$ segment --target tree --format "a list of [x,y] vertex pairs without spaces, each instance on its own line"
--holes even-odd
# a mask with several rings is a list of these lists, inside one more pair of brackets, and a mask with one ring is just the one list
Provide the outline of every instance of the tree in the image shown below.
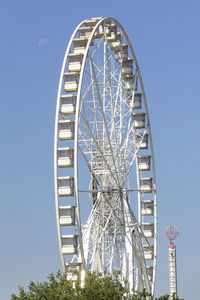
[[[153,300],[152,296],[144,291],[130,294],[128,289],[126,285],[122,285],[119,279],[119,274],[115,274],[112,276],[107,276],[103,277],[101,273],[96,274],[92,273],[88,273],[86,279],[84,288],[80,288],[80,283],[78,279],[75,284],[71,281],[67,279],[66,274],[62,274],[59,270],[55,276],[52,272],[48,277],[48,281],[42,283],[38,283],[30,282],[28,287],[28,291],[25,291],[23,287],[19,287],[19,295],[11,294],[11,300],[78,300]],[[170,296],[166,295],[156,299],[157,300],[168,300]],[[175,300],[182,299],[177,298],[172,299]]]
[[[170,296],[168,295],[164,295],[158,298],[155,298],[155,300],[169,300],[170,298]],[[174,294],[173,294],[172,298],[173,296],[172,300],[183,300],[185,299],[180,299],[179,297]]]

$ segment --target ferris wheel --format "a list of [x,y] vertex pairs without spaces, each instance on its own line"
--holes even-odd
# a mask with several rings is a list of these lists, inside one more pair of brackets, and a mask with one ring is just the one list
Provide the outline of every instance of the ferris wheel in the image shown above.
[[128,282],[130,290],[144,290],[154,293],[156,260],[157,221],[155,164],[154,159],[151,131],[146,99],[139,67],[130,40],[120,23],[113,18],[105,18],[99,17],[85,20],[79,24],[73,33],[67,48],[62,67],[58,90],[55,124],[54,163],[55,195],[58,239],[63,270],[69,278],[74,278],[73,271],[80,270],[83,277],[86,271],[97,271],[105,275],[111,274],[116,270],[120,270],[120,280]]

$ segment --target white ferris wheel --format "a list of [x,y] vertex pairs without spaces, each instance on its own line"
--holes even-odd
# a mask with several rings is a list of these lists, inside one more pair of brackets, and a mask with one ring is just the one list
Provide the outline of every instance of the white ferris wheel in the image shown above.
[[120,23],[113,18],[105,18],[99,17],[85,20],[79,24],[73,33],[67,48],[62,67],[58,90],[55,126],[54,165],[55,183],[55,195],[58,237],[63,270],[70,277],[75,269],[81,270],[82,274],[88,271],[97,271],[103,274],[112,274],[114,270],[120,270],[121,281],[127,280],[130,290],[141,290],[145,289],[153,294],[155,281],[157,228],[155,167],[150,123],[145,94],[139,68],[132,45],[126,33]]

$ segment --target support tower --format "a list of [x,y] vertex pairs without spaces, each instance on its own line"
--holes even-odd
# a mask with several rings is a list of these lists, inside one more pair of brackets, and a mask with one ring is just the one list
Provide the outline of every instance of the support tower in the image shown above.
[[171,225],[165,229],[165,234],[167,238],[169,241],[168,249],[169,265],[169,285],[170,299],[172,299],[174,293],[177,297],[177,279],[176,260],[176,246],[174,242],[173,241],[177,238],[179,234],[178,230],[175,226]]

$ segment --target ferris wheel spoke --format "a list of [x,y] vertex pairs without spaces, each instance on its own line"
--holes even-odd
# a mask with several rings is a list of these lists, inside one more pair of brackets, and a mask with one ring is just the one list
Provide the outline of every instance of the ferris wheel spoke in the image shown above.
[[[120,101],[120,105],[122,100],[122,95],[120,94],[122,86],[121,83],[121,73],[120,71],[119,75],[117,87],[116,96],[116,100],[114,104],[114,115],[116,115],[117,111],[118,104]],[[121,141],[120,139],[120,143],[121,145]]]
[[[98,141],[100,137],[99,134],[99,130],[98,126],[97,121],[98,120],[96,115],[97,113],[96,97],[95,92],[94,86],[92,83],[92,90],[93,100],[94,112],[94,116],[96,128],[96,137]],[[90,67],[90,73],[92,79],[92,70]]]
[[[105,48],[108,67],[107,66],[108,71],[108,75],[109,91],[110,95],[111,109],[111,118],[113,121],[112,120],[111,133],[111,139],[113,138],[113,134],[114,134],[115,146],[115,148],[117,152],[117,157],[118,155],[118,150],[116,136],[115,120],[114,107],[114,103],[112,89],[112,84],[111,79],[112,81],[111,75],[112,77],[110,66],[110,60],[108,52],[108,46],[106,41],[105,43]],[[111,58],[113,57],[111,56],[110,56]],[[118,168],[119,170],[119,165]]]
[[91,59],[93,64],[93,69],[96,69],[95,77],[93,76],[93,72],[91,72],[91,65],[89,72],[86,67],[85,72],[85,74],[88,74],[91,78],[91,82],[84,94],[83,96],[83,100],[84,99],[88,91],[95,82],[95,78],[97,79],[99,77],[104,75],[104,68],[106,68],[106,60],[100,67],[93,59],[93,58],[95,59],[94,55],[95,53],[97,54],[103,52],[100,47],[97,46],[93,52],[90,51],[89,60],[87,60],[86,66],[91,63]]
[[105,158],[105,157],[101,149],[101,148],[97,142],[90,129],[89,125],[87,121],[84,117],[80,111],[80,115],[86,126],[88,130],[88,132],[94,143],[97,147],[97,148],[103,159],[109,171],[118,187],[119,187],[118,181],[116,181],[116,179],[106,159]]
[[127,179],[128,176],[130,171],[131,171],[131,169],[137,157],[137,156],[139,149],[136,149],[136,150],[133,156],[131,162],[130,160],[129,165],[127,169],[126,168],[126,173],[124,178],[123,181],[123,185]]
[[[126,235],[124,225],[123,226],[122,221],[118,215],[117,216],[116,210],[116,206],[113,206],[107,195],[106,196],[105,194],[106,202],[112,211],[116,221],[117,221],[118,226],[119,226],[121,231],[122,231],[124,235]],[[123,211],[119,210],[122,215],[124,214],[123,203],[122,204],[122,210]],[[138,224],[136,220],[136,223],[135,222],[134,227],[135,227],[137,223]],[[119,200],[120,199],[120,195],[118,195]],[[129,243],[131,244],[131,242],[129,239]],[[132,214],[134,217],[133,211]],[[124,200],[120,201],[123,202],[123,201]],[[135,218],[134,218],[135,220],[137,219]]]
[[79,145],[79,149],[85,160],[88,168],[89,170],[92,174],[97,184],[100,185],[100,184],[99,180],[98,180],[96,175],[93,171],[88,160],[87,159],[86,154],[85,156],[84,150],[83,152],[81,148]]
[[[93,225],[93,234],[94,238],[91,238],[91,235],[90,237],[92,250],[92,255],[89,262],[92,266],[92,270],[95,270],[96,268],[100,271],[102,271],[103,269],[101,263],[99,252],[98,243],[98,237],[97,239],[99,232],[99,222],[95,222]],[[94,259],[95,257],[95,261]],[[100,270],[99,269],[100,267]]]
[[93,62],[91,58],[90,53],[89,54],[90,61],[91,63],[91,67],[93,74],[97,91],[98,97],[98,99],[102,113],[103,117],[103,120],[105,128],[108,141],[112,157],[113,165],[114,166],[117,178],[117,184],[119,187],[120,183],[119,180],[118,173],[115,161],[116,158],[114,158],[113,150],[112,146],[108,129],[105,115],[101,98],[99,90],[97,81],[96,76],[94,69]]
[[138,267],[142,270],[140,274],[144,274],[145,287],[146,287],[148,291],[149,287],[149,281],[147,276],[145,272],[146,268],[143,251],[142,249],[143,249],[140,236],[139,225],[137,220],[133,213],[130,209],[128,204],[126,201],[125,205],[127,206],[127,209],[129,209],[130,217],[132,219],[134,230],[133,232],[134,234],[135,245],[134,246],[136,259]]
[[101,229],[101,233],[98,238],[94,237],[96,238],[95,251],[93,252],[93,256],[91,258],[91,262],[93,262],[97,249],[99,249],[99,246],[102,241],[102,240],[104,236],[104,234],[106,230],[110,220],[112,213],[112,211],[111,211],[108,217],[104,227],[102,228]]
[[[114,211],[116,210],[116,206],[115,208],[112,208],[106,222],[105,226],[101,228],[101,232],[102,232],[101,236],[98,237],[98,243],[96,244],[96,248],[97,250],[99,246],[102,241],[103,236],[107,229],[112,216],[113,216],[113,220],[116,220],[116,217]],[[125,230],[123,225],[116,223],[115,227],[114,232],[113,242],[111,248],[109,249],[110,253],[110,258],[108,259],[112,261],[113,257],[114,259],[113,253],[114,255],[114,244],[116,248],[115,238],[116,240],[116,228],[120,225],[122,226],[121,232],[125,232],[123,231]],[[127,236],[127,232],[125,235],[128,243],[128,247],[130,247],[132,244],[130,237]],[[97,211],[95,214],[93,212],[93,216],[98,216],[98,215]],[[117,253],[117,255],[120,256],[119,249],[118,251],[116,247]],[[130,224],[128,225],[127,223],[127,227],[129,228],[130,231]],[[97,218],[93,218],[94,223],[96,219]],[[118,221],[121,223],[121,220]],[[100,221],[97,222],[100,224]],[[91,236],[90,239],[92,238]],[[98,219],[99,221],[99,218]],[[91,225],[90,226],[91,228]],[[96,254],[96,251],[95,252]],[[112,263],[111,264],[112,266]]]

